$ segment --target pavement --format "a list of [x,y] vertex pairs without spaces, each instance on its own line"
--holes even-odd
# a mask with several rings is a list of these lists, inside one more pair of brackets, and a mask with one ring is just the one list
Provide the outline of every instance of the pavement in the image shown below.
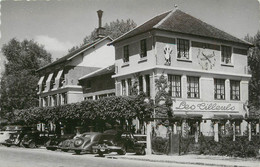
[[123,156],[115,155],[107,155],[107,158],[118,159],[138,160],[142,161],[155,162],[169,163],[186,164],[196,165],[207,166],[211,166],[232,167],[260,167],[260,159],[250,158],[242,158],[230,157],[222,156],[202,155],[191,155],[193,154],[187,155],[180,155],[182,156],[176,155],[153,155],[155,154],[150,155],[140,156],[132,154],[127,154]]

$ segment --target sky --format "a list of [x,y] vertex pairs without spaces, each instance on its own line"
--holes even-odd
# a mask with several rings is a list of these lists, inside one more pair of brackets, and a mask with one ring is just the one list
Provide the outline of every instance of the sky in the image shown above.
[[[230,34],[242,39],[248,34],[254,36],[260,28],[260,0],[48,0],[41,0],[27,1],[23,0],[17,1],[5,0],[1,0],[1,24],[0,29],[1,35],[0,44],[0,48],[14,37],[21,41],[25,39],[32,39],[40,44],[44,45],[45,49],[52,54],[53,61],[67,54],[68,50],[74,46],[81,44],[84,37],[90,34],[98,25],[98,19],[96,11],[100,9],[104,11],[102,21],[103,25],[117,19],[133,19],[139,25],[155,16],[170,10],[173,10],[175,5],[181,10]],[[3,56],[0,51],[0,73],[3,66]]]

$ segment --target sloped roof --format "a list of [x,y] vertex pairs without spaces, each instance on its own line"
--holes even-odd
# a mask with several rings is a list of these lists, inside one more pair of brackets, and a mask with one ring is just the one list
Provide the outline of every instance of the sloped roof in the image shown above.
[[112,44],[128,38],[154,29],[174,32],[179,33],[188,34],[205,37],[228,41],[239,43],[247,45],[253,45],[245,41],[235,37],[225,32],[194,17],[178,9],[168,12],[164,13],[153,18],[148,21],[125,34],[116,39],[109,44]]
[[113,65],[115,64],[111,65],[107,67],[100,69],[97,70],[84,76],[80,78],[79,79],[79,80],[83,80],[84,79],[93,77],[102,75],[107,74],[113,72],[115,72],[115,65]]
[[51,66],[53,66],[60,63],[67,61],[75,56],[77,56],[78,53],[85,51],[100,43],[105,40],[108,39],[112,41],[112,40],[108,35],[107,37],[100,39],[98,39],[90,43],[86,44],[72,52],[67,54],[68,55],[66,55],[51,63],[43,67],[42,67],[36,71],[40,71]]

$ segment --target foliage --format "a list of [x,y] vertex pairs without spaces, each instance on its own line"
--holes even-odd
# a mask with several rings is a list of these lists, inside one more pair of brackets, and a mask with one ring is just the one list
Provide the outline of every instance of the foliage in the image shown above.
[[168,138],[156,137],[152,139],[152,149],[155,153],[156,154],[168,154],[169,148],[169,140]]
[[0,96],[1,111],[1,115],[7,117],[12,117],[12,112],[16,109],[21,109],[33,107],[38,104],[38,100],[36,92],[37,84],[39,77],[35,72],[39,68],[51,62],[51,55],[41,46],[32,40],[26,40],[26,39],[21,42],[16,39],[11,39],[8,44],[4,44],[2,48],[2,52],[8,62],[5,65],[5,70],[1,79]]
[[28,124],[34,124],[40,122],[48,123],[48,121],[57,122],[61,122],[65,124],[72,122],[81,122],[82,124],[86,124],[89,122],[97,122],[101,121],[104,122],[108,122],[114,124],[118,121],[131,120],[136,117],[142,121],[145,117],[150,117],[152,110],[152,106],[144,101],[143,95],[139,95],[141,96],[123,97],[117,96],[104,98],[97,100],[87,100],[82,102],[50,107],[38,107],[21,110],[17,110],[14,114],[14,122],[22,122]]
[[[155,80],[155,84],[157,92],[155,98],[155,106],[156,116],[159,118],[167,118],[167,119],[172,117],[173,115],[172,108],[173,102],[172,98],[167,90],[168,90],[168,85],[167,78],[166,78],[163,73],[159,78]],[[169,121],[166,120],[163,124],[167,124],[168,126]]]
[[226,137],[220,137],[220,138],[219,142],[215,142],[213,137],[206,137],[205,136],[203,140],[200,139],[200,152],[201,154],[218,155],[224,156],[243,157],[256,157],[258,154],[259,148],[260,146],[259,137],[257,136],[252,137],[252,141],[248,141],[248,136],[238,136],[236,137],[236,141],[233,141],[233,137],[232,136],[228,136]]
[[[118,20],[118,19],[115,21],[113,21],[108,24],[108,23],[105,24],[104,28],[104,36],[109,36],[113,39],[115,39],[127,32],[131,30],[136,27],[136,23],[132,20],[131,19],[123,20]],[[83,44],[81,44],[81,46],[85,44],[94,42],[97,37],[96,30],[96,29],[92,31],[90,35],[86,36],[83,40]],[[79,48],[79,46],[75,46],[69,50],[69,52],[73,52],[75,50]]]
[[250,37],[248,34],[244,39],[250,42],[255,46],[249,49],[248,60],[248,64],[250,68],[252,76],[249,86],[249,96],[250,116],[255,117],[255,116],[259,117],[260,115],[260,31],[258,31],[256,35],[254,37]]

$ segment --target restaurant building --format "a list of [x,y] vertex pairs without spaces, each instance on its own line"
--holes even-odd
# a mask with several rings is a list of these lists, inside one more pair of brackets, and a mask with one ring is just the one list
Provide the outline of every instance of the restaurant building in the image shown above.
[[[156,16],[120,37],[109,43],[115,47],[115,74],[113,77],[115,80],[115,91],[117,96],[126,96],[131,95],[131,88],[134,82],[138,82],[138,90],[144,92],[154,100],[157,90],[155,86],[155,80],[164,75],[168,81],[168,91],[174,100],[172,109],[175,117],[188,118],[200,118],[200,129],[203,134],[208,135],[214,133],[212,128],[214,120],[223,118],[227,119],[240,118],[244,118],[248,113],[247,105],[248,99],[248,88],[249,80],[251,76],[248,72],[247,61],[247,52],[251,44],[235,37],[190,15],[178,9],[175,9]],[[243,133],[245,126],[240,126],[240,121],[238,127],[238,133]]]

